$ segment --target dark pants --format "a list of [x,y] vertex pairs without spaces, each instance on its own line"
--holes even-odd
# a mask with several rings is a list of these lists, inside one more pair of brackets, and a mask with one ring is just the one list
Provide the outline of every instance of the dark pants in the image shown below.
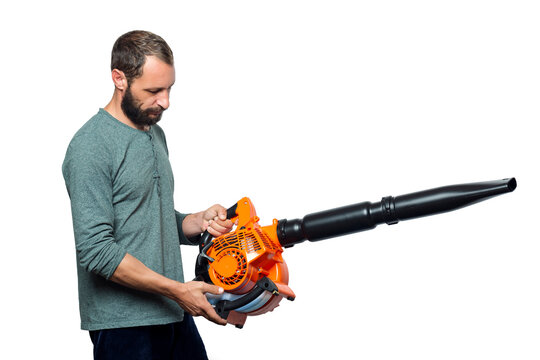
[[150,360],[207,359],[206,351],[193,319],[189,314],[185,314],[182,322],[164,325],[100,330],[90,332],[90,336],[94,346],[94,360]]

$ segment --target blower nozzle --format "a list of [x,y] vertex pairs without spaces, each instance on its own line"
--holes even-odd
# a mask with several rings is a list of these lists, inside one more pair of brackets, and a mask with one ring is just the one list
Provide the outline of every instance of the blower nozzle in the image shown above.
[[390,196],[382,198],[380,202],[365,202],[310,214],[301,219],[286,220],[279,220],[277,230],[278,238],[282,246],[289,247],[307,240],[312,241],[318,241],[326,239],[372,229],[383,223],[390,225],[396,224],[401,221],[453,211],[502,194],[514,191],[517,185],[515,177],[501,180],[446,186],[394,197]]

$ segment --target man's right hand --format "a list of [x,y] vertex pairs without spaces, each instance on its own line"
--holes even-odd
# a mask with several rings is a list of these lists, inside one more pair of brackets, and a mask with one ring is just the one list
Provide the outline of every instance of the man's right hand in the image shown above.
[[173,291],[174,297],[173,299],[188,313],[193,316],[202,316],[215,323],[221,325],[227,325],[227,320],[220,317],[212,306],[208,301],[204,293],[209,293],[219,295],[223,293],[223,289],[217,286],[198,281],[192,281],[185,283],[178,283],[178,287]]

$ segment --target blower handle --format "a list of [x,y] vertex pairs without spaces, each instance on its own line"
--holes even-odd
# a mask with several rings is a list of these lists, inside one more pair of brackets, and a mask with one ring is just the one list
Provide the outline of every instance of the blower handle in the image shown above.
[[215,310],[222,318],[226,319],[231,311],[237,310],[242,311],[242,308],[254,302],[258,298],[266,291],[270,292],[271,294],[275,296],[279,295],[279,290],[275,283],[271,280],[264,276],[263,276],[248,293],[233,300],[219,300],[216,304]]

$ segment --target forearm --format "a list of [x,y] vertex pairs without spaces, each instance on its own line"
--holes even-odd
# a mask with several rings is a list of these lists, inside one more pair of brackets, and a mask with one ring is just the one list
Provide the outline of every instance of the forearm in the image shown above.
[[123,259],[110,278],[110,280],[119,284],[142,291],[162,295],[174,300],[178,300],[175,294],[177,294],[184,284],[166,277],[152,270],[146,266],[136,258],[129,254],[126,254]]
[[197,212],[199,213],[190,214],[185,217],[182,223],[182,230],[186,238],[189,238],[201,234],[206,229],[203,229],[204,222],[203,221],[203,212]]
[[110,280],[122,285],[142,291],[158,294],[170,298],[186,311],[194,316],[204,316],[209,320],[224,326],[227,322],[218,315],[207,300],[204,294],[208,292],[217,295],[223,293],[223,289],[216,286],[202,282],[195,281],[183,283],[169,279],[155,272],[147,267],[140,261],[129,254],[126,254],[122,261],[110,278]]

